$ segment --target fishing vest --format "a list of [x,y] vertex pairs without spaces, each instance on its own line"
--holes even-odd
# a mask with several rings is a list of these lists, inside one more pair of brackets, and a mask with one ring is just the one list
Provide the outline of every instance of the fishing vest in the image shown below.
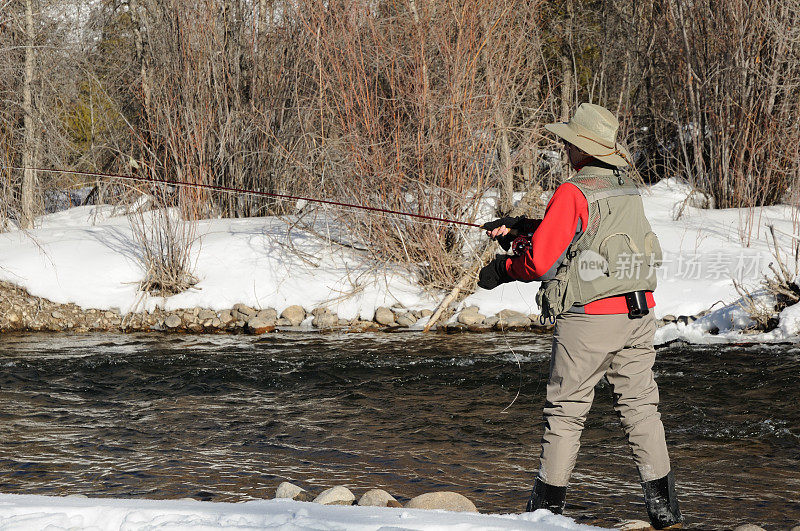
[[588,222],[582,233],[569,246],[554,278],[542,283],[536,297],[543,319],[552,319],[567,311],[582,311],[581,306],[596,300],[639,290],[655,291],[657,282],[655,269],[661,264],[662,254],[660,244],[645,215],[640,194],[634,182],[621,170],[592,167],[585,167],[568,182],[576,186],[584,195],[588,204]]

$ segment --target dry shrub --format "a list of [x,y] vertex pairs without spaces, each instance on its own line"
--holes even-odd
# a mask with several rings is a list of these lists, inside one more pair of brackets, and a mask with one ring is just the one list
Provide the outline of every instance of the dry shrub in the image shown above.
[[665,31],[654,35],[655,43],[664,38],[663,46],[656,46],[650,59],[658,70],[661,90],[656,93],[666,105],[652,106],[657,130],[674,138],[672,169],[688,178],[691,184],[712,196],[717,208],[742,207],[777,203],[799,178],[798,151],[800,132],[796,118],[799,108],[797,79],[800,79],[800,2],[792,0],[777,2],[769,0],[734,0],[723,2],[702,0],[694,2],[670,2],[667,7],[652,16],[666,18]]
[[[139,289],[154,296],[162,296],[166,297],[180,293],[192,287],[198,281],[192,274],[193,266],[191,253],[195,238],[195,222],[188,220],[184,201],[175,198],[175,193],[164,186],[157,186],[145,204],[140,204],[130,215],[131,223],[134,239],[140,246],[138,257],[145,273]],[[178,206],[170,206],[176,202]]]
[[[306,118],[296,106],[297,93],[307,89],[298,79],[297,57],[302,33],[293,22],[294,10],[291,2],[259,2],[257,6],[244,0],[206,0],[190,3],[180,0],[149,0],[132,3],[138,46],[142,50],[137,59],[141,71],[139,101],[141,110],[135,145],[142,162],[162,175],[181,181],[281,193],[307,191],[303,172],[294,166],[301,156],[294,147],[303,137],[302,122]],[[194,204],[197,216],[222,215],[233,218],[283,212],[282,204],[268,199],[242,195],[210,195],[202,190],[187,188],[181,192],[187,205]]]
[[[483,189],[499,188],[498,214],[510,210],[514,174],[536,175],[535,148],[530,147],[539,96],[538,2],[519,3],[509,0],[370,2],[362,0],[247,3],[243,0],[208,0],[188,4],[179,0],[152,0],[130,3],[140,72],[140,124],[134,144],[140,164],[169,179],[330,199],[459,220],[474,220]],[[365,243],[379,262],[425,263],[425,283],[447,287],[460,273],[465,257],[473,254],[460,230],[447,224],[421,225],[412,219],[340,211],[336,214]],[[283,202],[243,195],[216,195],[190,189],[181,189],[182,202],[194,208],[193,216],[248,216],[289,212]]]
[[[318,146],[314,166],[325,170],[312,176],[321,191],[342,200],[353,199],[382,208],[444,218],[470,221],[475,218],[484,189],[495,186],[502,194],[496,209],[501,212],[510,209],[515,167],[533,163],[529,159],[513,162],[512,155],[530,134],[521,126],[532,117],[531,104],[537,61],[535,52],[537,1],[522,4],[508,0],[478,0],[435,2],[408,1],[376,4],[358,0],[324,3],[307,0],[298,12],[310,47],[305,50],[315,69],[306,81],[317,85],[312,97],[298,103],[311,109],[308,138]],[[353,212],[343,214],[342,221],[368,244],[376,260],[422,265],[422,283],[438,287],[452,286],[462,271],[465,257],[475,256],[460,228],[449,224],[420,224],[418,220]]]
[[740,303],[742,307],[753,320],[758,330],[771,330],[778,326],[778,315],[786,308],[800,302],[800,287],[797,283],[800,279],[800,243],[794,238],[791,251],[784,256],[781,252],[777,239],[775,227],[769,225],[771,240],[771,249],[775,260],[769,264],[770,273],[766,274],[760,284],[760,290],[756,292],[745,288],[738,282],[734,280],[734,285],[742,299]]

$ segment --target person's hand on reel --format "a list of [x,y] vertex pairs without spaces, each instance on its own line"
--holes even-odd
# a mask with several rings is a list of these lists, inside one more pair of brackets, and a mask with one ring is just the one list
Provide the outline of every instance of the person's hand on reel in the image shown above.
[[489,238],[497,241],[503,250],[508,251],[514,239],[521,235],[532,234],[540,224],[542,220],[534,219],[529,219],[524,216],[507,216],[483,224],[482,228],[486,230]]

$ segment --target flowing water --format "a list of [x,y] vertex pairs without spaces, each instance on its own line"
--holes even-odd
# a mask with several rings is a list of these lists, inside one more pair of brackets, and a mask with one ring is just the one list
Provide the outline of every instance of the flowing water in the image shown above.
[[[402,500],[430,490],[454,490],[469,496],[484,512],[518,512],[523,508],[537,463],[549,352],[548,337],[520,333],[503,335],[345,335],[277,334],[264,337],[123,335],[0,335],[0,492],[152,498],[193,497],[223,502],[272,497],[277,483],[285,479],[316,490],[342,483],[357,492],[381,486]],[[655,368],[662,398],[661,408],[688,528],[725,529],[748,521],[772,529],[787,529],[800,523],[800,346],[672,346],[660,349]],[[610,526],[629,518],[646,519],[635,469],[611,405],[610,387],[601,383],[582,438],[582,447],[568,496],[566,513],[580,521]]]

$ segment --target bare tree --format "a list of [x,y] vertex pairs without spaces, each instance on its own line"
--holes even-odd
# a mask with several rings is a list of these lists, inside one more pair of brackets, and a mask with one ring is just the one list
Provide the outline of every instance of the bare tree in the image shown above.
[[23,175],[21,197],[21,226],[25,228],[32,228],[35,214],[34,202],[35,198],[37,177],[35,168],[38,160],[38,148],[36,134],[36,119],[34,113],[33,87],[36,64],[35,36],[33,14],[33,0],[25,0],[25,49],[24,80],[22,86],[24,121],[24,139],[22,149],[22,157]]

